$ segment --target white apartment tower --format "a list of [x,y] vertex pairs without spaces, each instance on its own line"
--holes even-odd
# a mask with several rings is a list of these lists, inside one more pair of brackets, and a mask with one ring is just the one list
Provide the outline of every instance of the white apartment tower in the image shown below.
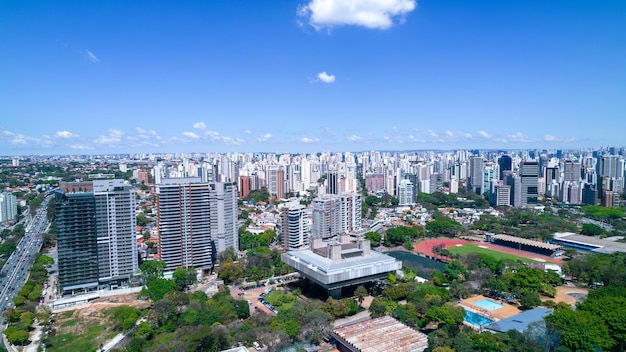
[[233,248],[237,251],[239,247],[237,221],[237,206],[238,192],[236,183],[209,183],[210,192],[210,196],[209,200],[210,204],[211,237],[217,253],[222,252],[228,248]]
[[237,188],[235,183],[229,183],[201,182],[200,178],[191,178],[163,178],[161,184],[157,185],[157,206],[159,237],[159,248],[162,260],[166,263],[166,271],[172,271],[178,267],[199,269],[206,272],[212,268],[213,262],[213,249],[218,253],[230,247],[238,249],[237,224]]
[[309,242],[310,227],[308,218],[307,217],[307,209],[305,206],[295,203],[291,203],[286,205],[281,209],[282,219],[282,224],[283,245],[286,250],[299,249],[308,246]]
[[313,200],[312,225],[312,237],[329,238],[336,236],[343,233],[352,233],[359,232],[361,228],[361,196],[359,193],[345,192],[339,195],[324,195]]
[[320,197],[315,198],[312,203],[313,212],[312,213],[312,237],[329,238],[336,236],[340,233],[341,215],[341,206],[339,197],[332,195],[325,195]]
[[15,219],[17,215],[17,201],[15,196],[9,193],[0,193],[0,222],[10,221]]
[[401,206],[410,206],[414,205],[413,195],[415,186],[412,184],[410,180],[406,179],[401,179],[398,188],[397,197],[399,202],[398,205]]
[[120,179],[100,180],[93,181],[93,187],[95,202],[96,232],[97,236],[99,281],[109,281],[119,279],[127,279],[138,273],[138,263],[136,247],[136,205],[135,192],[133,188]]

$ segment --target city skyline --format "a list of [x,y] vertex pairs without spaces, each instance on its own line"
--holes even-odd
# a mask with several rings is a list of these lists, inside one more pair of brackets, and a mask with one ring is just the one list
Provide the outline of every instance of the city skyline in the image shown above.
[[0,150],[7,155],[103,154],[184,152],[310,152],[325,151],[495,149],[572,149],[623,145],[626,68],[626,3],[618,1],[510,1],[350,1],[311,0],[307,1],[258,3],[228,2],[159,4],[150,2],[121,2],[91,3],[5,2],[0,5],[0,30],[11,35],[0,37],[0,44],[5,50],[0,99]]

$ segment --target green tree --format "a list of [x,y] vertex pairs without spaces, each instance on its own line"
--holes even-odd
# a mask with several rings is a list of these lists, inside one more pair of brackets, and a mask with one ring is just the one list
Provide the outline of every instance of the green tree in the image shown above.
[[285,332],[292,340],[295,340],[301,328],[301,326],[296,320],[292,319],[288,319],[283,322],[283,323],[281,327],[281,330]]
[[236,304],[236,313],[238,318],[241,319],[245,319],[249,317],[250,315],[250,305],[246,302],[248,301],[238,300]]
[[151,339],[154,334],[154,330],[150,325],[150,324],[144,321],[138,325],[137,331],[134,336],[136,336],[143,339]]
[[111,309],[111,316],[116,323],[116,326],[124,331],[127,331],[134,326],[136,322],[139,317],[140,311],[136,308],[128,306],[119,306]]
[[374,231],[370,231],[370,232],[365,233],[364,238],[370,241],[371,245],[371,246],[375,247],[379,246],[381,241],[382,237],[379,233]]
[[243,276],[244,268],[240,263],[230,262],[226,262],[221,265],[218,273],[218,277],[223,280],[228,284],[229,284],[239,279]]
[[161,278],[157,278],[148,281],[146,287],[148,296],[154,301],[157,301],[161,299],[169,292],[176,290],[176,286],[174,281],[166,279]]
[[27,342],[29,337],[29,333],[27,331],[19,330],[16,329],[7,333],[5,330],[5,333],[9,342],[15,345],[21,346],[25,344]]
[[532,292],[531,293],[525,294],[521,296],[520,300],[521,308],[524,309],[529,309],[534,308],[540,305],[541,305],[541,300],[538,292]]
[[582,227],[581,233],[582,235],[591,236],[598,236],[603,234],[605,230],[601,227],[597,225],[589,223],[586,224],[583,224]]
[[257,237],[259,237],[259,243],[264,246],[269,246],[276,237],[276,231],[270,229],[265,231]]
[[424,317],[426,322],[435,322],[439,324],[444,324],[448,326],[457,325],[462,323],[464,318],[465,313],[463,309],[458,307],[454,307],[450,305],[446,305],[442,306],[435,306],[430,308],[426,313]]
[[184,291],[188,286],[194,284],[197,280],[197,276],[194,268],[189,268],[187,269],[183,268],[176,268],[172,274],[176,289],[179,291]]
[[377,197],[372,195],[373,196],[367,196],[365,199],[365,203],[369,206],[373,206],[378,205],[381,201],[381,199]]
[[567,308],[565,309],[558,309],[544,318],[548,324],[548,328],[554,330],[558,334],[561,345],[566,347],[573,351],[594,351],[598,349],[603,350],[608,350],[615,344],[609,335],[609,330],[600,317],[598,317],[587,311],[574,311]]
[[[621,290],[620,296],[614,295],[609,295],[596,297],[593,291],[586,300],[579,304],[578,309],[584,311],[588,311],[594,316],[601,318],[609,329],[609,334],[620,347],[621,351],[626,344],[626,294],[624,288],[616,288],[616,289]],[[606,289],[602,287],[600,290]]]
[[143,215],[138,215],[136,218],[136,222],[138,226],[143,227],[147,225],[152,222],[150,219]]
[[368,296],[368,293],[364,286],[358,286],[355,291],[355,295],[358,303],[360,304],[358,305],[362,305],[363,302],[365,297]]
[[162,277],[164,268],[165,269],[166,265],[164,262],[152,260],[148,260],[150,261],[145,261],[141,264],[140,269],[144,277],[148,281],[158,278]]

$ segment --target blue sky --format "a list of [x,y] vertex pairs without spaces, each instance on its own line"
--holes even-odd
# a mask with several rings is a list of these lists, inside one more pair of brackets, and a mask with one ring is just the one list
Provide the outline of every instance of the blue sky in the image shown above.
[[0,2],[0,155],[117,153],[140,152],[219,152],[242,151],[286,152],[484,148],[563,148],[623,146],[626,127],[626,1],[526,0],[475,1],[471,0],[413,0],[197,1],[36,1],[7,0]]

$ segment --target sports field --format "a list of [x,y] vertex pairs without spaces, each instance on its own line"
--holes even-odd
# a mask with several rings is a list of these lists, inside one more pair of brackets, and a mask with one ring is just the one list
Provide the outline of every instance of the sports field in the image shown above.
[[455,254],[465,254],[469,253],[484,254],[489,255],[493,257],[499,261],[503,259],[515,261],[519,260],[525,262],[539,263],[540,261],[512,254],[481,247],[475,244],[465,244],[461,245],[450,246],[446,248],[450,253]]

